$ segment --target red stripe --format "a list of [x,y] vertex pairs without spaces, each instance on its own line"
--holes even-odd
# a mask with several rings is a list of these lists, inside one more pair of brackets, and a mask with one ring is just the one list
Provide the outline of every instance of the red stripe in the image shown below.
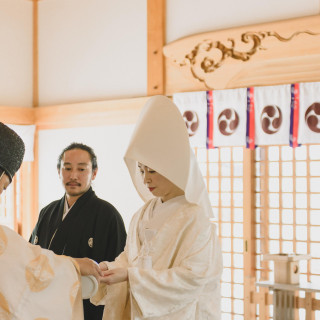
[[209,111],[208,109],[209,117],[209,124],[208,141],[208,148],[214,148],[213,139],[213,129],[214,123],[213,118],[214,114],[213,101],[213,93],[211,90],[207,93],[209,93]]
[[298,137],[299,119],[299,112],[300,98],[299,100],[300,94],[299,89],[299,85],[300,84],[296,83],[294,85],[294,107],[293,126],[293,134],[292,132],[293,137],[293,141],[292,145],[293,147],[297,147],[298,145]]
[[249,146],[250,149],[255,149],[255,119],[254,100],[254,87],[250,87],[250,120],[249,133],[249,137],[250,141]]

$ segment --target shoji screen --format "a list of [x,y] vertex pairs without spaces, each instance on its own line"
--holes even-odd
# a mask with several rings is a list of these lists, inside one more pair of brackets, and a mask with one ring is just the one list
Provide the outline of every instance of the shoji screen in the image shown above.
[[229,147],[227,148],[211,149],[209,150],[197,148],[195,152],[208,188],[209,195],[215,216],[214,222],[217,223],[222,247],[224,268],[221,285],[222,301],[222,320],[228,320],[235,319],[237,320],[244,319],[244,278],[243,245],[243,147]]
[[[294,149],[287,146],[273,146],[257,148],[255,154],[255,169],[256,239],[256,274],[257,280],[273,280],[272,263],[262,261],[262,253],[287,253],[310,254],[312,259],[308,261],[303,259],[300,263],[300,281],[320,282],[320,145],[306,145]],[[300,318],[304,320],[304,309],[300,309]],[[316,310],[316,319],[320,318],[320,313]],[[270,308],[270,318],[272,315],[272,308]]]
[[[294,149],[288,146],[280,146],[258,147],[254,152],[254,159],[252,163],[254,193],[253,220],[254,235],[251,240],[254,245],[254,258],[255,280],[273,280],[272,267],[272,262],[261,261],[263,253],[287,253],[310,254],[313,259],[300,262],[301,281],[320,282],[320,145],[306,145]],[[244,320],[244,294],[245,290],[244,271],[244,238],[243,231],[245,227],[244,218],[244,198],[253,190],[244,183],[248,177],[244,177],[245,157],[246,150],[240,147],[226,147],[214,149],[195,148],[195,153],[199,162],[208,190],[213,210],[216,217],[214,221],[218,226],[223,254],[224,269],[221,283],[222,289],[222,320]],[[299,309],[300,318],[304,319],[304,309]],[[259,319],[259,308],[256,307],[256,319]],[[272,317],[272,305],[269,311],[270,320]],[[316,310],[316,320],[320,314]],[[255,290],[254,286],[248,290]]]

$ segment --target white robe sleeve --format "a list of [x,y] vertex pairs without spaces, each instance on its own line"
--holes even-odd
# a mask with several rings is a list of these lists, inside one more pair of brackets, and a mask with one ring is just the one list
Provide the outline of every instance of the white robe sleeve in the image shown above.
[[[100,283],[98,290],[94,297],[90,299],[91,303],[98,305],[105,305],[105,308],[108,319],[122,319],[125,308],[127,301],[128,293],[127,282],[121,282],[121,283],[110,285],[104,283]],[[108,269],[121,268],[127,268],[128,266],[127,252],[125,247],[124,251],[117,257],[115,261],[111,262],[104,261],[108,265]]]
[[0,226],[0,319],[22,319],[26,320],[43,319],[57,320],[66,319],[79,320],[83,319],[83,311],[80,281],[80,274],[78,266],[72,258],[56,255],[51,251],[30,244],[15,232],[4,226]]

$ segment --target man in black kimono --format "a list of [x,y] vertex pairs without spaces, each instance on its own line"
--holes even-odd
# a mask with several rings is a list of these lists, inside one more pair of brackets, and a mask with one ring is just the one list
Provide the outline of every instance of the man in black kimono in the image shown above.
[[[61,254],[77,258],[87,257],[97,262],[106,261],[113,261],[124,249],[126,238],[126,233],[124,224],[121,216],[115,208],[109,203],[97,197],[91,187],[91,182],[95,179],[98,169],[96,156],[93,150],[89,147],[80,143],[73,143],[64,149],[58,159],[57,167],[59,175],[66,192],[62,198],[51,203],[41,210],[37,223],[30,238],[30,242],[51,250],[57,254]],[[89,299],[84,301],[84,314],[85,320],[101,320],[103,313],[103,306],[96,307],[90,303]]]

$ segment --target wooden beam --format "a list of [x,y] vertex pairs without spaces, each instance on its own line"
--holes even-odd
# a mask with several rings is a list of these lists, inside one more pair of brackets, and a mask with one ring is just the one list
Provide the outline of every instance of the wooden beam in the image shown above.
[[163,48],[165,41],[165,0],[147,0],[147,95],[150,96],[151,95],[164,94],[164,63]]
[[125,124],[134,124],[138,118],[140,111],[148,98],[146,97],[139,98],[118,100],[101,101],[52,106],[38,108],[34,109],[35,113],[35,123],[39,130],[63,128],[80,127]]
[[1,106],[0,105],[1,122],[9,124],[29,125],[34,124],[35,120],[34,112],[33,108],[23,107]]
[[100,101],[59,105],[36,108],[4,106],[0,106],[1,122],[20,125],[36,125],[38,130],[72,127],[80,127],[125,124],[134,124],[138,118],[140,112],[149,97],[143,97],[139,98],[115,100]]

